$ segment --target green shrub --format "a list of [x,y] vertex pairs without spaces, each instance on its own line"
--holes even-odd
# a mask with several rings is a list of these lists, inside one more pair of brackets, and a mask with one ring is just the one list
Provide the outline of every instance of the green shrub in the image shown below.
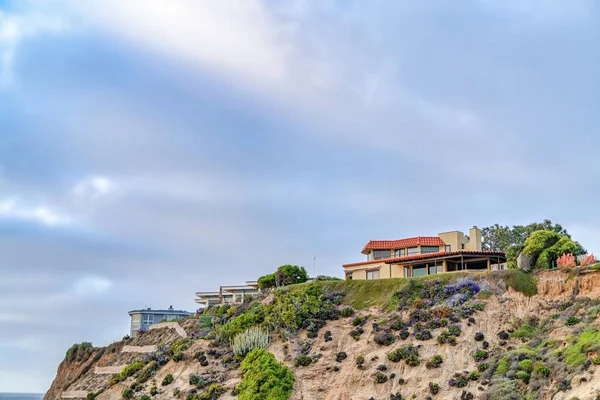
[[392,352],[387,355],[388,359],[393,362],[398,362],[401,360],[405,360],[406,364],[410,366],[417,366],[420,362],[419,357],[418,348],[411,345],[406,345],[399,348]]
[[218,399],[221,395],[227,391],[226,387],[220,384],[212,384],[208,389],[208,390],[201,394],[195,393],[190,393],[186,396],[186,400],[214,400]]
[[341,313],[340,313],[342,317],[349,317],[353,315],[354,313],[354,309],[351,307],[344,307],[341,311]]
[[140,362],[135,362],[131,364],[126,366],[125,366],[121,372],[112,378],[114,379],[111,380],[111,384],[115,384],[121,382],[125,380],[129,377],[133,375],[144,367],[144,363]]
[[212,325],[212,317],[208,316],[201,316],[198,318],[199,322],[198,322],[201,329],[210,329]]
[[356,364],[359,368],[363,366],[365,362],[365,359],[363,355],[358,355],[356,359]]
[[597,356],[592,359],[592,363],[595,365],[600,365],[600,356]]
[[578,318],[574,316],[571,316],[566,319],[565,324],[567,326],[572,326],[577,324],[581,322],[581,319]]
[[439,368],[443,362],[443,359],[441,355],[437,354],[433,356],[432,359],[426,362],[426,368],[428,369]]
[[474,358],[476,362],[479,362],[488,358],[489,357],[489,353],[486,351],[481,349],[477,349],[475,353]]
[[158,394],[158,390],[157,386],[152,386],[150,389],[150,395],[152,396],[156,396],[154,395]]
[[505,375],[508,371],[510,366],[511,360],[510,356],[506,356],[499,360],[496,370],[496,372],[499,374]]
[[144,383],[148,381],[155,373],[158,370],[159,366],[157,361],[151,361],[144,367],[142,371],[137,378],[135,382],[135,384],[139,385]]
[[293,373],[282,363],[278,362],[273,355],[266,350],[262,349],[255,349],[250,352],[241,364],[241,369],[243,372],[243,377],[241,383],[236,387],[235,392],[238,396],[238,400],[253,400],[257,399],[274,400],[287,400],[292,392],[294,381]]
[[432,382],[430,382],[429,385],[429,390],[432,395],[435,395],[439,393],[440,389],[440,388],[439,384]]
[[148,395],[142,395],[140,398],[140,400],[151,400],[151,397]]
[[174,378],[172,374],[167,374],[163,380],[162,382],[162,386],[166,386],[171,384],[174,380]]
[[520,371],[517,371],[515,377],[520,380],[527,384],[529,383],[531,375],[527,372],[522,370],[518,370]]
[[65,361],[74,361],[81,362],[87,360],[92,353],[94,349],[93,345],[89,342],[83,342],[79,344],[75,344],[68,349],[65,356]]
[[325,293],[320,285],[313,284],[299,285],[288,288],[281,288],[277,290],[277,295],[274,304],[269,305],[265,313],[265,324],[275,329],[279,329],[295,331],[302,328],[305,328],[314,334],[325,324],[325,320],[338,318],[339,314],[337,307],[341,302],[343,294],[339,293],[332,295],[332,293]]
[[294,365],[297,367],[303,366],[307,366],[311,364],[313,360],[312,359],[311,357],[304,354],[301,354],[297,355],[294,361]]
[[472,381],[475,381],[479,379],[480,375],[478,371],[472,371],[472,372],[468,374],[468,379]]
[[449,330],[443,330],[438,336],[436,340],[437,340],[438,344],[442,345],[443,344],[449,344],[453,346],[456,346],[457,342],[456,340],[456,336],[452,335],[447,331]]
[[265,308],[259,301],[253,301],[245,308],[241,314],[233,317],[223,324],[217,324],[215,327],[215,333],[217,340],[224,344],[229,343],[233,340],[235,336],[255,326],[260,325],[264,322],[266,317],[265,312]]
[[580,366],[584,364],[588,358],[588,354],[591,353],[600,351],[600,331],[588,331],[590,332],[585,332],[576,338],[575,342],[560,350],[557,352],[565,355],[565,363],[571,366]]
[[270,274],[260,277],[257,282],[260,289],[265,289],[306,282],[308,279],[308,274],[304,267],[300,267],[295,265],[284,265],[279,267],[275,273]]
[[543,377],[548,377],[550,374],[550,370],[543,362],[539,361],[533,365],[533,369],[534,373]]
[[192,385],[193,385],[200,389],[206,386],[207,384],[200,376],[196,375],[191,375],[189,379],[189,384]]
[[133,390],[129,389],[124,389],[121,393],[122,398],[125,399],[131,399],[133,396],[134,395]]
[[489,369],[489,364],[487,363],[481,363],[477,365],[478,372],[484,372]]
[[453,336],[458,337],[461,335],[462,331],[460,326],[458,325],[451,325],[446,329],[448,329],[448,333]]
[[377,372],[376,376],[375,377],[375,382],[379,384],[385,383],[388,379],[387,375],[381,372]]
[[533,370],[533,361],[526,359],[519,362],[519,368],[529,373],[531,373]]
[[268,347],[269,341],[269,334],[267,330],[259,327],[253,327],[235,336],[232,342],[232,349],[236,355],[243,357],[254,349],[264,349]]

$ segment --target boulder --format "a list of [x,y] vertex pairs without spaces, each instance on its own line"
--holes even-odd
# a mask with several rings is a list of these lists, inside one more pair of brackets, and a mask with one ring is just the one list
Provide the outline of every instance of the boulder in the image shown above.
[[517,262],[518,268],[523,270],[527,272],[530,272],[533,266],[535,259],[534,261],[534,256],[527,255],[523,252],[521,252],[517,258]]

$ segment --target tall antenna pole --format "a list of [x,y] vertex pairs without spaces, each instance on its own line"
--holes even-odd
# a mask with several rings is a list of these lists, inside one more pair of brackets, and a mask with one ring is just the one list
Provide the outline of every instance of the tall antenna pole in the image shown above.
[[316,277],[315,274],[316,257],[317,256],[314,256],[313,259],[313,280]]

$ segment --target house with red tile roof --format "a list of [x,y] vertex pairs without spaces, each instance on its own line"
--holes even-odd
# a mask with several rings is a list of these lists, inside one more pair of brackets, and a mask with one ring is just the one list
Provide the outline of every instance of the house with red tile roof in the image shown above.
[[506,255],[502,252],[482,251],[482,231],[475,226],[469,230],[468,236],[459,231],[455,231],[440,233],[436,236],[420,236],[396,240],[371,240],[364,247],[362,252],[366,257],[366,261],[347,264],[343,265],[346,279],[378,279],[404,277],[416,277],[441,273],[463,271],[467,270],[486,271],[506,269]]

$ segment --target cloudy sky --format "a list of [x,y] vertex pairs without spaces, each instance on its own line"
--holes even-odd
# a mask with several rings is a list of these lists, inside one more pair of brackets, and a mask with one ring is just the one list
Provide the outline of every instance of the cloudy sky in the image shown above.
[[597,248],[600,237],[598,149],[600,145],[600,8],[594,0],[419,1],[273,0],[164,1],[135,0],[71,1],[0,0],[0,391],[42,392],[47,389],[68,346],[86,340],[102,346],[128,333],[128,310],[146,306],[194,309],[194,292],[253,279],[287,262],[309,267],[317,256],[316,273],[342,276],[341,263],[363,260],[360,250],[369,239],[390,239],[493,224],[518,224],[549,218],[566,226],[587,249]]

